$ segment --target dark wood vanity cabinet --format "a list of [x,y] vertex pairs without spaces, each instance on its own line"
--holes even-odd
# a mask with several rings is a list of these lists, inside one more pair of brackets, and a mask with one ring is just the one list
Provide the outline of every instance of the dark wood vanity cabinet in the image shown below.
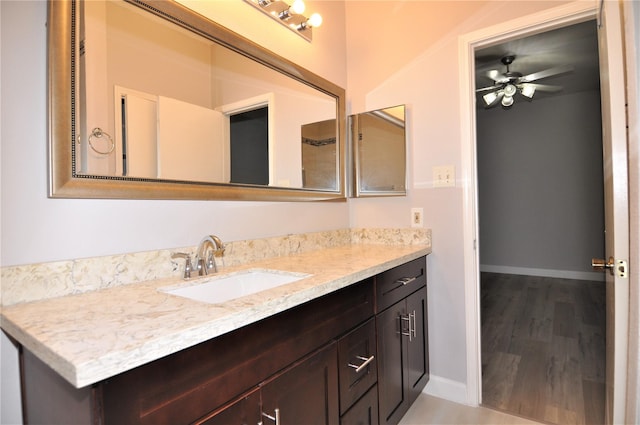
[[203,425],[256,424],[273,425],[299,424],[320,425],[337,424],[339,416],[338,405],[338,386],[336,346],[334,343],[318,351],[289,367],[259,385],[238,399],[199,420],[194,424]]
[[[262,406],[263,424],[286,425],[308,424],[326,425],[337,424],[339,419],[337,358],[335,344],[332,344],[312,356],[266,382],[262,388]],[[278,421],[274,421],[276,414],[280,417]]]
[[428,380],[425,259],[424,257],[234,331],[115,376],[90,387],[76,389],[24,349],[22,365],[25,423],[49,423],[54,411],[57,423],[130,424],[275,424],[276,416],[279,424],[389,424],[397,422]]
[[382,274],[377,277],[376,287],[378,305],[376,317],[378,354],[379,423],[386,425],[397,424],[424,388],[429,378],[427,316],[426,263],[423,258],[398,267]]
[[194,425],[222,425],[235,424],[250,425],[261,423],[260,400],[260,389],[257,387],[235,400],[211,413],[203,418],[194,422]]

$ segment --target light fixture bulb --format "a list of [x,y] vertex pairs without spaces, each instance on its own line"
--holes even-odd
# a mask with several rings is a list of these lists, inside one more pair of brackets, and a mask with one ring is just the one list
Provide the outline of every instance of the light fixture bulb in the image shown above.
[[492,93],[488,93],[483,96],[483,99],[487,106],[491,105],[492,104],[497,100],[498,96],[499,95],[495,92],[490,92]]
[[291,8],[291,9],[295,14],[300,14],[304,13],[305,9],[305,5],[303,0],[296,0],[292,3]]
[[312,27],[319,27],[322,23],[323,22],[322,17],[319,13],[314,13],[309,17],[308,21],[308,25]]
[[532,98],[535,92],[535,88],[533,85],[527,84],[523,84],[520,91],[523,96],[530,98]]
[[501,75],[499,71],[497,70],[490,70],[487,74],[490,79],[494,81],[497,81],[500,75]]
[[510,107],[514,102],[513,98],[514,97],[505,95],[502,100],[502,105],[506,107]]
[[513,97],[516,93],[517,89],[516,88],[513,84],[507,84],[504,88],[504,90],[505,96],[509,97]]

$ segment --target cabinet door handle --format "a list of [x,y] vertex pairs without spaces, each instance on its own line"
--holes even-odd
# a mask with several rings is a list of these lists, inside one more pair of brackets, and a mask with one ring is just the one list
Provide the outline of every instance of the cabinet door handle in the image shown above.
[[412,335],[412,330],[411,317],[408,313],[407,315],[401,315],[400,317],[401,321],[406,321],[408,324],[408,331],[405,331],[401,323],[401,335],[406,336],[408,336],[410,341],[411,341]]
[[262,411],[262,416],[263,416],[275,422],[275,425],[280,425],[280,420],[279,409],[277,408],[275,409],[274,410],[274,416],[269,415],[263,412]]
[[411,342],[415,339],[417,335],[416,330],[416,315],[415,310],[413,312],[406,315],[400,316],[401,320],[408,322],[408,332],[403,329],[401,331],[401,335],[409,337],[409,342]]
[[358,373],[363,370],[366,366],[374,360],[374,354],[369,357],[357,356],[355,357],[359,360],[363,360],[364,362],[360,365],[355,365],[351,363],[348,363],[348,366],[355,369],[355,372]]
[[[414,340],[415,339],[417,338],[416,327],[417,329],[416,322],[416,312],[414,309],[413,311],[409,316],[410,319],[409,324],[409,337],[410,343],[412,340],[412,336]],[[411,326],[411,318],[413,321],[413,326]]]

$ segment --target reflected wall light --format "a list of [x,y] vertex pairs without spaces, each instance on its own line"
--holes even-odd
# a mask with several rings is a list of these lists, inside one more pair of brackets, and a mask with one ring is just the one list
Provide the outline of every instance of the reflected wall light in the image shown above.
[[279,0],[245,0],[245,2],[250,4],[310,42],[312,41],[312,28],[322,25],[322,17],[317,13],[312,14],[308,19],[304,14],[305,6],[303,0],[295,0],[290,6],[287,2]]

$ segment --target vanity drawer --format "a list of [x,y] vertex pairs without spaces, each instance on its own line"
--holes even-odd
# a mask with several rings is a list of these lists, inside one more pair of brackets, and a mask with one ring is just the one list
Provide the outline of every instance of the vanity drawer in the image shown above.
[[338,340],[339,383],[340,391],[340,414],[344,413],[373,385],[377,382],[376,341],[375,319],[371,319]]
[[379,312],[389,307],[412,293],[426,284],[426,257],[422,257],[391,269],[380,274],[376,278],[376,312]]

